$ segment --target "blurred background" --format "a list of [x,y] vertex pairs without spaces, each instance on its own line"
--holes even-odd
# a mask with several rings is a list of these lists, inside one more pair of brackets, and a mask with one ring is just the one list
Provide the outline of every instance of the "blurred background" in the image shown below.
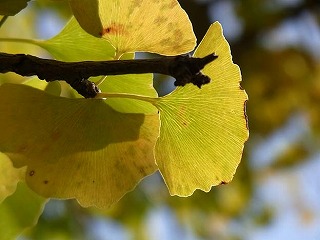
[[[250,131],[250,140],[246,143],[243,159],[231,184],[215,187],[208,193],[197,191],[189,198],[171,197],[159,174],[148,177],[132,192],[128,194],[110,209],[81,208],[76,201],[66,201],[50,200],[36,226],[23,234],[19,239],[58,239],[125,240],[137,239],[168,240],[197,240],[212,239],[227,240],[320,239],[320,2],[316,0],[180,0],[179,2],[189,15],[199,42],[212,22],[219,20],[224,28],[224,33],[230,44],[234,62],[240,66],[243,78],[242,85],[249,95],[247,109]],[[58,33],[72,15],[65,1],[36,0],[30,2],[27,8],[14,17],[10,17],[0,31],[0,36],[47,39]],[[32,45],[20,44],[18,50],[25,53],[46,56],[47,53]],[[164,94],[173,83],[161,77],[154,84]],[[0,49],[4,52],[16,52],[18,47],[7,43],[0,43]],[[7,77],[18,81],[17,75],[7,75]]]

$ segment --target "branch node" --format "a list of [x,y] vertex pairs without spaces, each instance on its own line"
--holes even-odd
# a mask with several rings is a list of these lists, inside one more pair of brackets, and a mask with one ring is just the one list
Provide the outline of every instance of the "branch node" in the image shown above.
[[175,86],[184,86],[188,83],[191,83],[201,88],[202,85],[207,84],[210,82],[210,78],[208,76],[204,75],[200,72],[206,65],[216,59],[218,56],[213,53],[205,57],[201,58],[193,58],[188,55],[186,56],[177,56],[175,60],[177,60],[170,66],[169,67],[169,71],[170,75],[174,77],[176,80],[174,83]]
[[101,92],[99,88],[95,85],[95,83],[90,81],[87,79],[82,79],[80,80],[76,79],[70,82],[69,81],[70,86],[76,90],[79,94],[86,98],[92,98],[96,97],[97,94]]

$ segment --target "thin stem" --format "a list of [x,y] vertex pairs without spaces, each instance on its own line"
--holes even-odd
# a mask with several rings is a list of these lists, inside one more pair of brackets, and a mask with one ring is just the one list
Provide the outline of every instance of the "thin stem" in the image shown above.
[[[36,40],[31,39],[15,38],[0,38],[0,42],[10,42],[21,43],[25,43],[29,44],[38,45]],[[1,28],[1,24],[0,26]]]
[[2,26],[8,18],[10,16],[3,16],[1,20],[0,21],[0,29]]
[[117,60],[119,60],[121,57],[123,53],[119,53],[117,49],[116,50],[114,59]]
[[97,81],[94,83],[98,86],[101,85],[106,79],[107,77],[108,76],[104,76],[102,77]]
[[99,99],[108,98],[125,98],[139,100],[146,102],[148,102],[154,105],[155,105],[156,101],[157,98],[149,97],[141,95],[137,95],[124,93],[113,93],[101,92],[97,94],[95,98]]

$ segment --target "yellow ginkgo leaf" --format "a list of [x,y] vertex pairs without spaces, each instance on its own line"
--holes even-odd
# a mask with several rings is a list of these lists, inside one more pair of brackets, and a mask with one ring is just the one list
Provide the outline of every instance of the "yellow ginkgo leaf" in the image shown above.
[[159,1],[141,0],[95,0],[91,1],[83,0],[70,0],[70,5],[76,18],[84,29],[89,33],[97,37],[102,37],[108,40],[116,49],[118,55],[128,52],[133,52],[137,51],[150,52],[166,55],[176,55],[189,52],[195,47],[196,39],[191,24],[187,15],[176,0],[163,0]]
[[211,53],[215,52],[218,58],[204,68],[203,73],[211,78],[211,82],[200,89],[193,85],[189,84],[183,87],[179,87],[172,93],[158,100],[156,104],[160,112],[161,125],[160,136],[156,145],[156,161],[171,194],[182,196],[190,196],[197,188],[208,192],[212,186],[229,182],[233,177],[242,155],[244,144],[248,137],[247,120],[245,114],[245,104],[247,97],[245,91],[240,88],[241,74],[238,66],[233,64],[229,46],[222,33],[222,29],[220,23],[213,23],[195,53],[194,57],[203,57]]
[[0,151],[8,155],[16,167],[27,166],[26,181],[29,187],[42,196],[53,198],[76,198],[82,206],[90,206],[107,207],[121,198],[124,194],[133,189],[142,178],[152,173],[157,169],[153,154],[153,148],[158,136],[159,120],[157,114],[152,115],[121,113],[114,110],[104,100],[92,99],[71,99],[53,96],[42,91],[23,85],[5,84],[0,87],[0,126],[1,130],[0,139]]

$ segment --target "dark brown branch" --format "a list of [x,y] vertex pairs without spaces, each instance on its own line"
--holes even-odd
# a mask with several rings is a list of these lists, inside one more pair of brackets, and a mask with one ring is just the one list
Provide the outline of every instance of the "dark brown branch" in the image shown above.
[[192,83],[200,88],[201,86],[210,82],[210,78],[199,71],[206,65],[218,57],[214,53],[202,58],[193,58],[189,56],[183,56],[163,57],[154,59],[150,59],[103,61],[66,62],[48,59],[44,59],[29,55],[21,54],[14,54],[0,53],[0,73],[13,72],[23,76],[30,76],[37,75],[39,78],[48,82],[56,80],[63,80],[70,84],[78,93],[87,98],[95,97],[100,90],[93,82],[88,81],[89,77],[105,75],[141,74],[144,73],[158,73],[172,76],[176,79],[175,86],[183,86],[188,83]]

